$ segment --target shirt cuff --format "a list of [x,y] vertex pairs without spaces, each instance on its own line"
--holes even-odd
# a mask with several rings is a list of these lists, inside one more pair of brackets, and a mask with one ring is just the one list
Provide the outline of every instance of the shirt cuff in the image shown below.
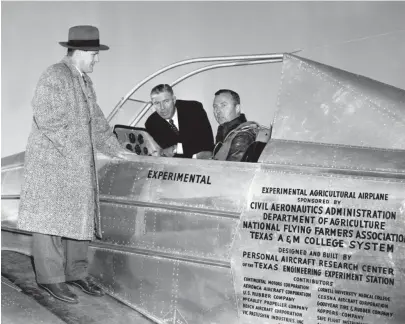
[[197,157],[197,154],[193,154],[192,157],[194,159],[198,158]]
[[182,143],[177,143],[176,152],[178,154],[183,154],[183,150]]

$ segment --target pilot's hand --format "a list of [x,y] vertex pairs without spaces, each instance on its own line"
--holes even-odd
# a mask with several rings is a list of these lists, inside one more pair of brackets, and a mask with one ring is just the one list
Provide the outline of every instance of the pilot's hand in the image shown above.
[[174,146],[167,147],[169,148],[161,149],[160,154],[161,156],[168,157],[173,157],[175,155],[176,151],[176,145],[172,145]]
[[202,151],[198,153],[195,156],[196,159],[211,159],[212,157],[212,152],[210,151]]

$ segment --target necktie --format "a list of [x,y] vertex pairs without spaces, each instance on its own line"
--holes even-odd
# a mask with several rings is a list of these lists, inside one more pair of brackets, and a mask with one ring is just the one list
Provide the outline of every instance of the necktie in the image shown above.
[[170,119],[169,122],[170,126],[177,136],[178,134],[179,136],[179,131],[175,124],[174,123],[173,119]]

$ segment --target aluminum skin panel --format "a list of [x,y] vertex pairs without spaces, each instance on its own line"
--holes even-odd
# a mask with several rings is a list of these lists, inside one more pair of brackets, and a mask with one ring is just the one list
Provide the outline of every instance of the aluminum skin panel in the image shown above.
[[201,264],[128,252],[111,251],[100,247],[92,247],[91,250],[94,255],[90,270],[93,276],[100,281],[108,293],[158,323],[184,324],[191,323],[237,323],[236,301],[232,283],[232,276],[230,267],[217,267]]
[[[15,288],[20,291],[18,296],[14,295],[18,301],[22,299],[22,303],[10,303],[3,289],[2,290],[2,305],[6,301],[12,324],[21,323],[27,324],[44,323],[47,318],[46,323],[53,324],[61,323],[74,324],[126,324],[130,323],[143,324],[149,324],[154,323],[129,307],[121,303],[110,296],[105,296],[98,298],[87,294],[77,287],[70,286],[71,290],[78,295],[79,300],[79,304],[70,304],[58,300],[37,285],[35,277],[34,267],[31,257],[18,253],[7,251],[2,251],[1,259],[2,283],[7,282],[10,286]],[[2,310],[2,324],[6,313]],[[37,316],[40,314],[46,316]]]
[[369,324],[401,324],[405,322],[405,180],[361,176],[330,174],[315,168],[309,172],[263,165],[262,172],[255,176],[239,226],[233,249],[232,262],[235,289],[238,301],[239,323],[264,323],[268,324],[289,323],[318,324],[322,323]]
[[25,151],[2,159],[1,182],[1,193],[2,197],[1,210],[1,221],[2,225],[11,228],[15,228],[18,218],[19,199],[20,195],[24,169],[24,163]]
[[235,218],[202,214],[193,212],[172,210],[160,208],[141,207],[119,204],[101,203],[101,212],[103,216],[101,220],[103,235],[101,242],[116,245],[117,250],[122,247],[127,249],[132,248],[171,254],[175,256],[203,258],[219,261],[230,261],[230,249],[239,217]]
[[[253,176],[253,172],[248,171],[257,169],[259,165],[216,161],[176,159],[144,156],[140,157],[134,155],[125,160],[112,159],[102,154],[98,154],[96,162],[99,176],[100,199],[104,200],[134,204],[146,204],[152,206],[166,206],[195,208],[199,210],[214,211],[236,214],[241,211],[245,196]],[[3,209],[2,205],[2,221],[8,221],[7,226],[15,227],[18,215],[18,203],[6,201],[19,199],[21,185],[23,174],[23,161],[19,160],[17,165],[3,165],[2,170],[2,201],[6,202]],[[172,179],[166,179],[171,175]]]
[[274,120],[272,138],[286,140],[301,141],[394,149],[405,149],[405,91],[374,80],[292,55],[284,55],[281,86],[279,91],[277,104],[278,108]]
[[23,152],[22,152],[5,157],[1,158],[1,164],[2,170],[7,167],[11,167],[24,164],[25,152],[24,150]]
[[16,228],[17,224],[19,207],[19,196],[18,194],[18,198],[12,199],[4,199],[3,197],[1,204],[1,221],[2,227],[12,228]]
[[252,171],[258,168],[257,164],[218,161],[140,156],[133,155],[129,161],[121,161],[107,164],[100,169],[99,182],[101,197],[111,199],[117,202],[132,202],[148,204],[186,207],[235,213],[240,212],[244,203],[245,195],[250,185],[253,175]]
[[1,251],[12,251],[16,252],[30,256],[32,255],[32,235],[23,233],[17,233],[13,231],[6,230],[2,230],[1,235]]
[[[103,238],[92,245],[94,253],[90,273],[115,297],[158,323],[237,323],[236,302],[230,265],[230,251],[241,211],[245,203],[245,199],[255,172],[261,167],[257,164],[249,164],[133,156],[131,163],[123,161],[105,164],[100,170],[100,188]],[[169,179],[169,174],[200,175],[200,182]]]
[[2,196],[7,195],[19,195],[21,191],[21,181],[23,176],[23,172],[24,170],[23,165],[18,165],[16,166],[11,166],[2,170],[1,175],[2,193],[1,191]]
[[357,172],[368,172],[391,173],[395,178],[405,174],[405,150],[379,149],[316,143],[297,141],[289,141],[272,139],[267,145],[259,160],[267,164],[303,167],[311,167],[335,170],[351,170]]

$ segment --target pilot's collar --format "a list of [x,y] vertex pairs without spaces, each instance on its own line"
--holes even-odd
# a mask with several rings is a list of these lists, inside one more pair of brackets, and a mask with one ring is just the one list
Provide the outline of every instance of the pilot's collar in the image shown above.
[[247,120],[244,113],[241,113],[239,116],[232,120],[228,122],[226,122],[218,126],[216,138],[216,143],[221,142],[223,142],[226,137],[232,130],[236,128],[243,123],[245,123]]

